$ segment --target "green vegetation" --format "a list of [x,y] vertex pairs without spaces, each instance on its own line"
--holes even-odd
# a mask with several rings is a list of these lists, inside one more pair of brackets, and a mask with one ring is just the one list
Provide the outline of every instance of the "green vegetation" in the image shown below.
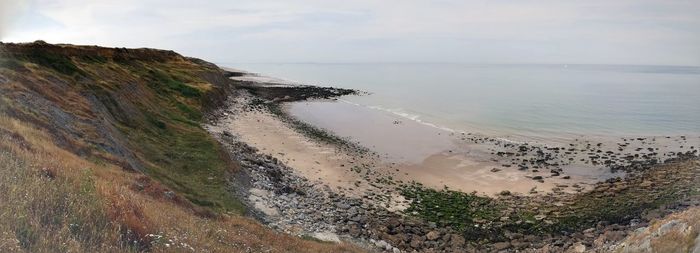
[[446,188],[439,191],[424,187],[416,183],[408,185],[401,186],[401,192],[405,198],[412,201],[410,206],[405,212],[414,214],[428,221],[434,222],[441,226],[448,226],[462,232],[470,238],[490,238],[495,233],[494,228],[490,227],[488,222],[498,219],[503,208],[493,199],[486,197],[478,196],[473,193],[469,194],[457,191],[453,191]]
[[[57,46],[39,42],[28,44],[0,44],[0,72],[11,84],[0,86],[0,207],[0,252],[313,252],[364,252],[358,248],[344,244],[320,243],[273,231],[251,219],[241,217],[235,214],[243,212],[243,206],[229,193],[230,175],[238,167],[200,125],[206,109],[201,101],[212,107],[222,97],[221,90],[230,88],[227,83],[211,83],[200,77],[220,74],[219,69],[211,65],[189,60],[169,52],[72,46],[68,45]],[[235,213],[218,216],[217,212]],[[216,96],[211,96],[210,91],[217,91]]]
[[[54,72],[61,74],[62,83],[68,84],[71,88],[58,90],[41,88],[31,88],[38,91],[40,96],[55,98],[56,110],[61,110],[70,115],[98,115],[100,108],[106,108],[111,126],[96,124],[77,124],[69,126],[73,132],[85,133],[76,143],[85,143],[85,147],[76,149],[98,157],[122,156],[113,151],[126,148],[134,153],[143,172],[161,181],[170,188],[181,194],[193,203],[220,211],[243,212],[243,205],[228,192],[227,180],[236,168],[236,164],[229,161],[219,145],[201,126],[204,110],[202,103],[213,86],[223,84],[212,84],[200,78],[200,74],[209,71],[219,71],[208,66],[197,65],[176,57],[166,61],[153,62],[133,56],[129,58],[114,60],[97,53],[74,56],[63,54],[61,49],[47,47],[35,47],[10,58],[4,56],[3,66],[17,67],[24,63],[37,65],[36,75]],[[112,147],[110,142],[98,139],[104,136],[123,136],[128,147]],[[32,112],[32,108],[9,108],[25,111],[38,122],[54,120],[43,116],[44,112]],[[78,83],[76,75],[82,76]],[[57,132],[54,128],[48,132]],[[47,122],[50,127],[54,122]]]
[[[0,193],[0,227],[0,231],[9,232],[0,234],[0,249],[14,252],[21,250],[28,252],[46,252],[50,251],[67,252],[101,252],[118,249],[116,246],[109,246],[112,239],[117,236],[117,230],[111,223],[100,199],[96,191],[92,176],[87,169],[75,182],[65,178],[56,178],[51,175],[37,173],[23,161],[12,154],[4,151],[0,151]],[[72,241],[74,243],[57,245],[51,242],[58,241]],[[126,247],[119,250],[126,251]]]
[[22,68],[23,68],[23,63],[15,59],[10,58],[6,58],[0,57],[0,68],[5,68],[13,70],[18,70]]
[[174,77],[162,71],[158,70],[148,70],[151,76],[153,81],[156,81],[152,85],[158,89],[162,91],[164,87],[171,89],[170,90],[178,92],[181,95],[188,98],[197,98],[203,96],[201,91],[173,78]]
[[60,55],[47,52],[35,51],[31,53],[26,55],[26,61],[46,67],[54,70],[59,73],[67,75],[81,74],[85,74],[82,70],[77,67],[70,57],[64,55]]
[[137,62],[124,62],[125,66],[116,65],[125,69],[135,76],[144,75],[149,82],[147,86],[153,91],[145,90],[153,94],[154,100],[134,103],[144,115],[145,122],[138,121],[138,117],[131,117],[117,126],[127,136],[134,150],[139,151],[140,157],[149,162],[145,172],[183,195],[193,203],[219,210],[239,212],[243,211],[243,205],[232,197],[226,186],[227,173],[233,169],[219,145],[200,125],[203,113],[199,98],[204,95],[201,91],[178,80],[175,76],[197,76],[185,69],[170,75],[176,68],[166,65],[149,64],[148,67]]
[[571,205],[566,207],[558,208],[561,215],[556,219],[556,223],[543,229],[553,232],[564,231],[573,231],[593,227],[598,222],[603,221],[614,223],[624,223],[635,217],[642,215],[645,211],[652,210],[671,204],[685,198],[692,196],[692,185],[689,185],[690,181],[679,180],[654,189],[638,188],[631,187],[606,196],[598,192],[593,192],[582,194],[576,197]]
[[667,164],[642,173],[633,175],[625,179],[610,180],[599,184],[591,191],[573,195],[559,196],[557,200],[568,204],[556,204],[544,197],[529,197],[505,196],[501,198],[489,198],[446,189],[439,191],[427,188],[419,184],[405,185],[401,187],[402,194],[413,202],[405,212],[442,225],[449,226],[464,233],[465,237],[477,241],[488,239],[497,239],[507,231],[528,234],[555,234],[576,232],[594,227],[600,222],[611,224],[624,224],[650,211],[673,205],[687,199],[699,197],[697,185],[700,181],[700,176],[694,161]]
[[[224,160],[223,152],[215,141],[208,134],[204,129],[183,124],[176,121],[162,119],[180,128],[176,130],[155,125],[150,126],[142,131],[130,131],[129,138],[132,142],[142,144],[135,148],[142,152],[143,156],[155,165],[148,167],[146,172],[155,178],[181,193],[192,202],[199,205],[221,209],[241,212],[244,208],[239,202],[232,198],[226,189],[226,171],[228,166]],[[182,129],[183,125],[191,129]]]

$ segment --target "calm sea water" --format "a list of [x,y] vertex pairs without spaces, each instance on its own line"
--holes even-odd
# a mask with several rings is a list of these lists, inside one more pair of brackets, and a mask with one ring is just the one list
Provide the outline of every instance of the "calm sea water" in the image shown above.
[[570,134],[623,136],[640,135],[676,135],[700,133],[700,67],[589,65],[480,65],[458,64],[224,64],[240,69],[301,83],[349,88],[371,92],[369,96],[345,97],[345,101],[372,109],[383,110],[411,119],[458,131],[508,135],[539,136]]

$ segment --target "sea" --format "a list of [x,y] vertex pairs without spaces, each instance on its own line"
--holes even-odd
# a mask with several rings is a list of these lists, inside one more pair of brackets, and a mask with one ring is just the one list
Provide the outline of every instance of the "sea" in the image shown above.
[[301,118],[330,129],[334,128],[313,115],[328,115],[328,106],[322,103],[344,103],[333,107],[357,107],[389,113],[398,117],[447,131],[477,133],[488,135],[530,138],[553,138],[577,136],[659,136],[698,135],[700,131],[700,66],[645,66],[623,65],[557,64],[466,64],[444,63],[346,63],[341,64],[297,63],[273,64],[267,63],[239,64],[224,65],[295,83],[356,89],[367,93],[360,96],[348,96],[334,102],[300,103],[290,110]]

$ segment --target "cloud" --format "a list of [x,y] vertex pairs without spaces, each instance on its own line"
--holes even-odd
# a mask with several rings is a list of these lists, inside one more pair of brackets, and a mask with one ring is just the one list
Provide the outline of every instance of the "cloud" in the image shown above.
[[248,62],[331,61],[335,62],[366,61],[519,62],[668,64],[700,65],[700,3],[696,1],[628,0],[612,1],[464,1],[448,0],[426,1],[413,0],[381,1],[359,0],[353,1],[291,0],[254,1],[250,0],[229,1],[215,0],[203,4],[180,0],[129,0],[119,1],[37,0],[30,11],[55,22],[53,26],[38,26],[31,20],[23,23],[21,27],[32,27],[8,34],[12,40],[28,40],[43,39],[47,41],[134,47],[148,46],[174,49],[184,53],[217,61]]
[[12,23],[23,11],[26,6],[26,1],[20,0],[0,0],[0,39],[2,39],[4,34],[5,34],[12,24]]

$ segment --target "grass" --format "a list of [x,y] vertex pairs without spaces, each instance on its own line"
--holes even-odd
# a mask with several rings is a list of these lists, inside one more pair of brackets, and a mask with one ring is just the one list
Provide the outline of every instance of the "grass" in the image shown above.
[[[349,245],[320,243],[272,231],[253,220],[240,216],[244,211],[243,206],[229,191],[229,179],[238,167],[200,125],[205,111],[203,102],[214,85],[201,78],[200,74],[211,74],[212,69],[180,58],[159,62],[141,61],[136,57],[117,61],[102,57],[64,56],[56,49],[57,55],[34,52],[11,61],[3,60],[0,71],[11,83],[0,88],[0,191],[0,252],[138,252],[142,251],[161,252],[354,252],[364,251]],[[26,101],[27,97],[38,98],[42,106],[36,107]],[[126,159],[134,159],[142,168],[127,166]],[[14,65],[27,66],[21,73],[14,69]],[[59,115],[71,115],[71,121]]]
[[7,58],[0,57],[0,67],[14,70],[18,70],[24,67],[21,61],[15,59]]
[[0,115],[0,191],[0,248],[0,252],[190,252],[306,252],[363,252],[363,250],[350,245],[321,243],[272,231],[251,219],[235,215],[227,215],[211,218],[198,212],[197,208],[178,202],[179,197],[168,198],[162,193],[169,189],[150,178],[126,172],[113,165],[100,165],[74,155],[54,145],[50,136],[19,121]]
[[163,89],[160,87],[166,87],[171,90],[177,92],[181,95],[188,98],[197,98],[203,95],[201,91],[196,88],[190,86],[178,80],[173,76],[161,70],[149,70],[150,76],[158,89]]
[[156,164],[146,169],[148,174],[183,194],[191,201],[200,205],[230,211],[243,212],[243,206],[226,191],[226,170],[228,166],[222,158],[223,152],[214,140],[202,129],[194,128],[200,131],[189,131],[185,129],[173,129],[154,126],[154,131],[137,133],[132,131],[129,138],[143,145],[138,148],[148,160],[152,160]]
[[[65,252],[71,251],[75,252],[102,251],[119,248],[109,245],[113,240],[118,238],[118,234],[107,218],[88,172],[73,182],[64,178],[51,179],[46,176],[41,176],[24,162],[7,152],[0,151],[0,189],[3,193],[0,198],[0,230],[6,238],[0,239],[0,248],[22,250],[32,252],[37,252],[57,246],[56,251]],[[49,245],[54,240],[63,242],[59,245]],[[7,233],[14,233],[14,239]]]
[[[0,234],[0,251],[7,252],[21,251],[30,252],[119,252],[130,251],[129,247],[122,243],[118,227],[109,218],[102,199],[95,183],[95,176],[89,168],[66,170],[56,167],[62,164],[87,165],[68,155],[58,158],[46,153],[46,149],[56,148],[47,143],[46,136],[19,123],[5,118],[0,118],[0,130],[6,134],[0,136],[0,193]],[[35,146],[40,143],[44,146],[40,149]],[[30,137],[23,136],[30,133]]]
[[79,69],[70,57],[64,55],[60,55],[48,52],[36,51],[25,55],[27,61],[51,69],[59,73],[71,76],[75,74],[85,74],[80,68]]
[[[84,62],[80,64],[89,73],[112,73],[102,78],[102,82],[97,85],[86,86],[87,92],[95,94],[117,121],[114,125],[126,138],[132,151],[145,163],[144,172],[180,193],[193,203],[224,212],[244,213],[244,206],[228,192],[227,180],[232,172],[237,168],[235,163],[230,162],[219,145],[200,125],[203,115],[202,99],[204,95],[202,85],[204,81],[197,78],[198,67],[181,62],[161,63],[147,63],[135,61],[120,61],[97,65]],[[123,79],[140,85],[134,92],[140,99],[132,101],[116,95],[122,87]],[[199,85],[189,85],[182,81],[188,81]],[[127,113],[136,110],[137,114]]]

